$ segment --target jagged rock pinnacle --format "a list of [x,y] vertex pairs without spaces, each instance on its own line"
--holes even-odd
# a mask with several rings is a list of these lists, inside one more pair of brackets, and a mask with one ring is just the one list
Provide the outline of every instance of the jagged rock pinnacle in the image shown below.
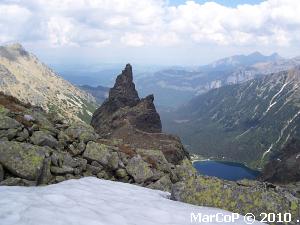
[[109,99],[111,103],[110,111],[115,111],[119,109],[120,108],[127,106],[132,107],[136,105],[140,100],[140,99],[137,92],[135,88],[135,84],[133,83],[133,79],[132,68],[130,64],[127,64],[125,68],[122,72],[116,79],[116,81],[114,87],[110,89],[108,101]]
[[[154,103],[154,96],[150,95],[143,99],[140,99],[134,85],[133,78],[132,68],[130,64],[127,64],[125,68],[120,75],[119,74],[114,85],[110,90],[108,99],[104,102],[100,108],[94,113],[91,124],[98,132],[105,134],[110,133],[116,128],[114,124],[123,122],[126,118],[129,123],[136,128],[146,132],[161,132],[161,123],[159,115],[156,111]],[[122,116],[119,118],[111,118],[112,114],[117,112],[122,112]]]
[[133,76],[131,64],[127,64],[125,68],[117,78],[114,86],[110,91],[108,99],[94,112],[91,123],[94,128],[101,138],[110,139],[121,139],[126,144],[132,145],[137,148],[161,150],[168,161],[172,163],[178,163],[188,155],[179,139],[176,137],[162,133],[162,126],[159,114],[157,112],[154,103],[154,96],[150,95],[142,99],[140,99],[133,83]]

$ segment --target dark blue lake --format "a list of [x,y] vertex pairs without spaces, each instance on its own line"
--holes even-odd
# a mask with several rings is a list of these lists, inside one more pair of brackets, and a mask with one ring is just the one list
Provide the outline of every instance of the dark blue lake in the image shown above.
[[211,161],[197,161],[193,163],[194,167],[196,168],[198,172],[204,175],[217,177],[223,179],[234,181],[244,179],[254,179],[261,173],[258,171],[256,171],[249,168],[242,164],[233,162]]

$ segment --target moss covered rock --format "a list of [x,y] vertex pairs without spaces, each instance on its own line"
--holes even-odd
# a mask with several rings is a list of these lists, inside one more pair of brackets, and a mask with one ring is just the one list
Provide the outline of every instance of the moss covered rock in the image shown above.
[[2,130],[13,129],[18,128],[22,126],[19,122],[9,117],[2,114],[0,114],[0,130]]
[[30,139],[33,144],[41,146],[48,146],[52,148],[57,148],[58,146],[58,142],[52,135],[47,132],[43,131],[37,131],[35,132],[34,132]]
[[162,151],[157,150],[141,149],[137,149],[136,152],[140,155],[142,156],[143,160],[149,163],[154,168],[158,170],[166,172],[170,172],[171,170],[170,164],[166,159]]
[[0,130],[0,137],[1,139],[6,138],[7,140],[11,140],[17,135],[18,131],[18,129],[14,128],[6,130]]
[[159,190],[166,191],[170,192],[171,191],[172,183],[170,178],[169,175],[164,175],[164,176],[160,178],[160,179],[155,182],[154,182],[147,186],[149,188]]
[[93,128],[87,124],[78,122],[73,124],[70,127],[65,130],[65,134],[69,136],[71,140],[78,140],[83,142],[86,143],[90,141],[94,141],[96,140],[98,136],[95,132]]
[[172,188],[172,199],[196,205],[220,208],[226,210],[244,215],[248,213],[253,213],[258,220],[262,219],[261,217],[261,213],[286,213],[290,212],[293,216],[293,218],[299,218],[299,199],[294,196],[290,193],[279,189],[274,186],[268,186],[267,184],[259,182],[244,181],[239,183],[222,180],[216,178],[200,176],[195,177],[191,177],[183,181],[176,183]]
[[38,175],[39,176],[43,167],[43,162],[45,158],[49,153],[49,149],[44,147],[36,146],[26,143],[22,143],[11,141],[0,141],[0,162],[8,171],[14,175],[18,176],[18,177],[33,181],[38,179]]
[[101,144],[90,141],[87,145],[85,150],[83,154],[83,157],[89,161],[96,161],[100,163],[101,165],[106,166],[108,165],[110,157],[111,157],[112,150],[110,146],[103,144]]
[[131,158],[128,163],[126,167],[127,172],[133,177],[136,183],[142,183],[150,179],[153,175],[153,173],[151,169],[150,170],[150,165],[144,161],[142,159],[140,156],[136,156],[132,158]]

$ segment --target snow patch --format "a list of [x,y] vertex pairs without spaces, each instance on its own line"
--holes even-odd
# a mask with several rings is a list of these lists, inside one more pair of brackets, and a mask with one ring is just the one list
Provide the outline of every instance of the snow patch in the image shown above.
[[278,102],[274,101],[276,102],[273,102],[278,95],[280,95],[283,90],[284,90],[285,86],[286,86],[290,83],[285,83],[281,88],[272,98],[267,109],[264,114],[264,117],[272,107]]
[[[206,215],[215,215],[219,213],[230,216],[230,212],[214,208],[196,206],[174,201],[168,199],[170,193],[145,188],[129,184],[103,180],[89,177],[76,180],[71,180],[56,184],[43,187],[0,187],[0,225],[64,225],[68,224],[77,225],[173,225],[200,224],[195,222],[191,223],[191,213]],[[231,223],[201,223],[201,224],[236,225],[244,225],[244,217],[240,216],[240,218]],[[263,223],[255,222],[254,224],[258,225]]]

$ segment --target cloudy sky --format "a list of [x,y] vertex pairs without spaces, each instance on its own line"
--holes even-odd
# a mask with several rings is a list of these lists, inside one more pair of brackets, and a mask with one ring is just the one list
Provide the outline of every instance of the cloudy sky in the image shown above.
[[254,51],[260,51],[265,54],[276,52],[287,57],[292,57],[300,54],[300,7],[299,0],[230,0],[207,1],[203,0],[194,1],[176,0],[46,0],[0,0],[0,43],[19,42],[47,62],[52,63],[64,62],[117,63],[131,62],[142,64],[165,64],[172,65],[203,64],[219,58],[234,54],[247,53]]

